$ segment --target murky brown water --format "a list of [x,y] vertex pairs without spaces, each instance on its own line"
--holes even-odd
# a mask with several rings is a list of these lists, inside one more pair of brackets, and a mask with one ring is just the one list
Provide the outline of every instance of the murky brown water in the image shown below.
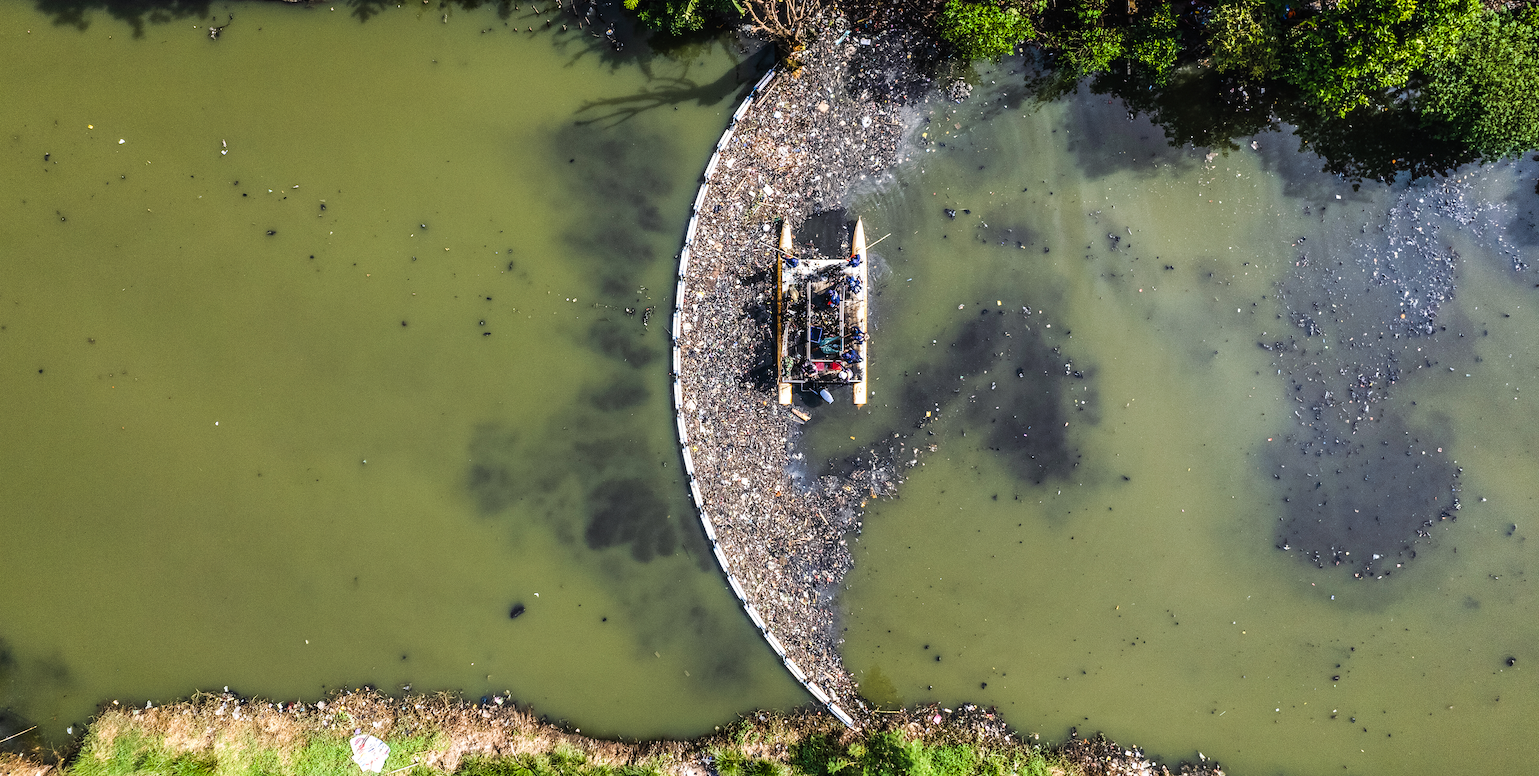
[[[642,325],[641,307],[667,308],[682,227],[697,176],[741,89],[763,65],[737,47],[708,42],[658,53],[635,41],[620,56],[583,32],[513,32],[540,23],[527,5],[504,20],[495,9],[442,9],[215,4],[197,17],[149,14],[134,25],[93,9],[77,24],[19,3],[0,8],[0,95],[4,164],[0,166],[0,438],[0,705],[5,733],[36,723],[55,741],[105,699],[158,700],[221,687],[278,698],[317,698],[327,686],[450,688],[474,697],[501,691],[589,730],[638,736],[695,734],[751,707],[799,705],[805,698],[726,593],[683,494],[667,397],[665,313]],[[215,42],[205,32],[214,18],[229,25]]]
[[1159,128],[1129,116],[1118,100],[1087,93],[1036,109],[1018,99],[1009,68],[987,72],[973,100],[928,106],[927,141],[893,183],[857,199],[885,262],[873,354],[882,374],[868,415],[831,407],[811,430],[809,459],[837,469],[857,445],[879,444],[916,466],[897,500],[878,503],[866,520],[847,606],[847,657],[869,696],[891,703],[996,704],[1016,726],[1051,737],[1102,730],[1172,760],[1215,756],[1237,774],[1524,772],[1536,752],[1532,721],[1539,712],[1531,526],[1539,463],[1531,442],[1539,380],[1539,275],[1512,262],[1533,259],[1538,165],[1529,160],[1461,171],[1453,180],[1355,188],[1328,175],[1286,135],[1266,133],[1224,155],[1168,147]]

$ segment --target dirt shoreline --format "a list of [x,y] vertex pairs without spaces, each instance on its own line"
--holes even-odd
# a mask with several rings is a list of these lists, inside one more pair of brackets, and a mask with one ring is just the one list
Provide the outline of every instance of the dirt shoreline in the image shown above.
[[[848,759],[879,748],[883,739],[927,746],[971,749],[977,765],[973,770],[1061,776],[1223,776],[1216,763],[1181,764],[1175,772],[1099,736],[1046,747],[1009,729],[994,712],[971,705],[953,709],[927,705],[881,716],[865,731],[851,731],[826,713],[806,710],[788,713],[752,712],[706,736],[688,741],[604,740],[582,735],[580,729],[554,724],[500,696],[473,703],[448,694],[390,697],[367,689],[338,692],[313,704],[244,698],[232,693],[205,694],[178,703],[137,708],[110,702],[91,724],[78,755],[67,765],[0,753],[0,774],[11,776],[80,773],[188,773],[259,772],[277,774],[361,773],[350,760],[349,738],[362,734],[376,736],[391,747],[385,773],[546,774],[553,776],[740,776],[803,773],[842,761],[856,773],[872,771]],[[809,747],[824,753],[819,767],[808,760]]]

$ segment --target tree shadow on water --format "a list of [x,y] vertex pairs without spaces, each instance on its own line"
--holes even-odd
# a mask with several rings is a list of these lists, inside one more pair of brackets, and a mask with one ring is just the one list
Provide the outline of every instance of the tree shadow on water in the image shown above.
[[132,27],[134,37],[142,37],[147,23],[163,24],[188,18],[209,16],[211,3],[206,0],[38,0],[36,7],[38,11],[52,18],[55,26],[69,26],[84,32],[90,25],[90,15],[94,12],[101,12]]
[[709,83],[701,84],[686,76],[661,78],[659,85],[634,94],[585,102],[576,112],[580,117],[575,123],[580,126],[593,125],[605,128],[615,127],[651,110],[693,102],[701,106],[714,105],[741,90],[746,84],[735,67]]
[[[1449,174],[1455,168],[1478,158],[1459,144],[1439,138],[1437,128],[1424,125],[1406,102],[1389,99],[1342,116],[1324,115],[1304,104],[1290,87],[1278,84],[1259,85],[1232,79],[1209,68],[1186,67],[1162,83],[1135,68],[1122,73],[1108,72],[1097,75],[1089,81],[1091,93],[1121,98],[1130,114],[1145,115],[1163,130],[1171,146],[1194,146],[1223,151],[1239,149],[1239,140],[1265,132],[1291,130],[1300,142],[1300,151],[1314,154],[1321,160],[1321,171],[1355,182],[1368,180],[1390,182],[1407,175],[1410,179]],[[1040,98],[1056,96],[1045,91]]]

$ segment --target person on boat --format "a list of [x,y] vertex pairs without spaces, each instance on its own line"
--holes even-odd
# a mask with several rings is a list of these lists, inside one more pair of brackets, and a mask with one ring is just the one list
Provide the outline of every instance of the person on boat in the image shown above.
[[799,264],[799,260],[794,256],[786,253],[783,257],[786,268],[796,268]]
[[827,305],[831,308],[836,307],[841,303],[841,298],[837,290],[838,289],[830,289],[828,293],[828,298]]
[[863,344],[866,340],[866,335],[862,328],[857,326],[851,328],[851,333],[850,337],[855,344]]
[[861,283],[858,277],[851,276],[846,279],[849,292],[852,296],[858,295],[861,291]]
[[855,364],[860,363],[861,359],[858,350],[852,349],[842,354],[842,358],[847,362],[851,364]]
[[859,254],[855,254],[850,257],[848,264],[849,267],[859,267],[861,263],[861,258]]

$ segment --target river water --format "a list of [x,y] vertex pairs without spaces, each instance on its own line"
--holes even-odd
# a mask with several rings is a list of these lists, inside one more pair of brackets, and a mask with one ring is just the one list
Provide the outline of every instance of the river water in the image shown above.
[[[665,377],[668,292],[695,178],[737,97],[765,63],[734,46],[702,42],[654,52],[634,42],[622,53],[522,8],[237,5],[0,7],[4,148],[0,296],[0,525],[0,732],[36,723],[56,742],[104,699],[161,700],[208,688],[307,700],[340,686],[504,692],[593,732],[640,736],[696,734],[747,709],[807,701],[739,612],[705,550],[680,482]],[[1168,758],[1218,757],[1237,774],[1523,772],[1533,758],[1539,630],[1527,545],[1539,462],[1532,448],[1536,272],[1513,266],[1535,248],[1533,162],[1504,163],[1441,181],[1355,187],[1331,177],[1287,135],[1268,132],[1225,153],[1169,146],[1159,128],[1089,91],[1037,107],[1010,67],[982,71],[972,100],[924,106],[907,165],[851,201],[877,240],[873,405],[820,408],[803,441],[814,466],[833,468],[873,445],[915,465],[897,500],[872,503],[845,600],[846,656],[873,701],[996,704],[1016,726],[1052,738],[1099,729]]]
[[833,471],[870,445],[916,464],[895,500],[872,503],[845,603],[847,660],[870,698],[887,703],[994,704],[1018,728],[1052,738],[1102,731],[1168,759],[1217,758],[1236,774],[1406,774],[1527,772],[1533,763],[1539,600],[1530,545],[1539,472],[1532,428],[1539,410],[1539,278],[1532,268],[1539,165],[1529,160],[1461,170],[1448,180],[1356,185],[1319,172],[1322,162],[1280,131],[1241,140],[1228,152],[1171,147],[1160,130],[1110,96],[1082,93],[1044,106],[1023,97],[1018,62],[983,71],[971,100],[925,105],[910,156],[894,180],[855,197],[879,256],[873,361],[880,376],[869,412],[827,407],[804,440],[810,462]]
[[706,548],[682,485],[667,389],[667,322],[678,243],[699,172],[738,98],[766,63],[734,46],[703,42],[656,53],[635,42],[618,55],[585,32],[544,27],[527,2],[504,19],[494,7],[213,5],[191,17],[179,11],[48,13],[15,2],[0,8],[0,123],[4,123],[0,273],[0,688],[6,733],[34,723],[55,742],[106,699],[163,701],[202,689],[314,700],[337,686],[463,690],[470,698],[500,692],[596,733],[695,735],[751,707],[792,707],[808,700],[737,608]]

